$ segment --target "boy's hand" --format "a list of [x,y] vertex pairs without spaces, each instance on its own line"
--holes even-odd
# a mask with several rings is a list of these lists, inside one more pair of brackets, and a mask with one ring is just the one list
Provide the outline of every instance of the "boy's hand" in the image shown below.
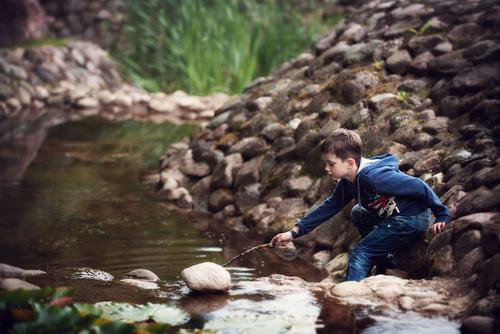
[[437,222],[435,223],[429,227],[430,231],[431,231],[432,235],[436,235],[436,234],[441,232],[443,227],[444,227],[446,223],[444,222]]
[[271,241],[272,246],[273,245],[282,246],[286,246],[289,242],[294,240],[294,239],[290,231],[287,232],[282,233],[275,235]]

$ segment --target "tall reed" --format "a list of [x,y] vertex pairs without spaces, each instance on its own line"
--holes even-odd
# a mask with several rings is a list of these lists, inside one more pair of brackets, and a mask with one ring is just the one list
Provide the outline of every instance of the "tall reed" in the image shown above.
[[282,0],[189,0],[185,1],[169,0],[125,0],[127,16],[120,46],[112,49],[111,54],[129,77],[149,91],[164,91],[169,92],[180,89],[194,95],[205,95],[217,92],[232,94],[241,93],[244,87],[257,77],[268,75],[273,69],[307,49],[318,36],[325,31],[326,25],[322,21],[318,10],[313,11],[305,6],[297,6],[298,1]]

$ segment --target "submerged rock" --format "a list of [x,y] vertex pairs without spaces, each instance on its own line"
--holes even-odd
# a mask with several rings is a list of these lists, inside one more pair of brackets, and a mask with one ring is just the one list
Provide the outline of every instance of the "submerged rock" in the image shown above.
[[6,278],[0,280],[0,290],[14,291],[15,290],[20,289],[29,290],[33,290],[40,289],[39,287],[35,285],[16,278]]
[[5,264],[0,263],[0,277],[15,277],[32,276],[45,274],[47,272],[40,270],[27,270]]
[[160,281],[160,279],[156,274],[149,270],[145,269],[135,269],[125,274],[128,276],[132,277],[136,279],[154,282],[155,281]]
[[231,285],[231,278],[229,272],[221,266],[210,262],[205,262],[190,267],[183,270],[181,274],[182,277],[187,286],[192,290],[196,292],[207,293],[215,293],[228,291]]

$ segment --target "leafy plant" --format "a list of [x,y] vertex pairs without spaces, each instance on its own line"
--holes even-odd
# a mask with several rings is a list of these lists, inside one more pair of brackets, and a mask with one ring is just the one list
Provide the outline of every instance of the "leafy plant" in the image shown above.
[[427,22],[421,27],[419,31],[416,30],[412,28],[408,30],[414,33],[419,35],[423,35],[427,29],[431,27],[432,26],[432,22]]
[[0,318],[2,329],[9,333],[61,333],[65,332],[72,333],[84,332],[111,333],[164,333],[168,326],[178,325],[187,322],[189,316],[186,312],[171,305],[148,303],[144,305],[135,305],[124,303],[117,303],[107,302],[94,305],[82,303],[71,303],[76,289],[67,287],[55,289],[48,287],[42,289],[29,291],[21,289],[14,291],[0,291]]
[[380,70],[382,69],[384,65],[384,61],[382,60],[378,61],[377,60],[374,64],[374,65],[376,69],[376,70]]
[[400,101],[405,101],[406,99],[409,95],[409,93],[404,91],[400,91],[398,92],[397,93],[397,99]]

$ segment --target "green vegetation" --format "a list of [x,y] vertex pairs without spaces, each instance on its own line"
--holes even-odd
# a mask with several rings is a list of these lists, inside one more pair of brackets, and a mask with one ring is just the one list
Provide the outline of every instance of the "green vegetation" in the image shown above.
[[397,99],[400,101],[405,101],[409,95],[409,93],[404,91],[401,91],[397,92]]
[[46,45],[49,46],[58,47],[62,47],[66,46],[69,42],[69,40],[65,39],[47,38],[49,39],[34,39],[19,43],[16,44],[5,48],[10,49],[20,48],[24,49],[33,48]]
[[385,62],[384,64],[384,60],[379,60],[381,61],[376,61],[374,64],[375,67],[377,71],[378,71],[384,68]]
[[[177,89],[183,90],[192,95],[205,95],[216,92],[224,92],[230,94],[240,94],[243,88],[258,77],[265,76],[284,62],[290,60],[309,48],[312,42],[335,23],[325,22],[320,18],[320,10],[313,9],[309,4],[299,5],[297,1],[281,0],[256,1],[252,0],[192,0],[188,1],[160,0],[125,0],[127,18],[120,37],[111,49],[111,54],[128,77],[149,91],[162,91],[171,92]],[[339,20],[340,16],[331,20]]]
[[418,31],[414,29],[409,29],[409,31],[414,33],[415,34],[419,35],[423,35],[427,29],[431,27],[432,26],[432,22],[427,22],[421,27],[419,31]]
[[48,287],[42,289],[29,291],[21,289],[14,291],[0,291],[0,317],[2,325],[2,329],[9,333],[88,333],[89,331],[97,333],[164,333],[169,326],[175,326],[189,321],[189,315],[183,310],[171,305],[148,303],[144,305],[134,305],[126,303],[99,303],[94,305],[81,303],[71,303],[76,289],[67,287],[55,289]]

